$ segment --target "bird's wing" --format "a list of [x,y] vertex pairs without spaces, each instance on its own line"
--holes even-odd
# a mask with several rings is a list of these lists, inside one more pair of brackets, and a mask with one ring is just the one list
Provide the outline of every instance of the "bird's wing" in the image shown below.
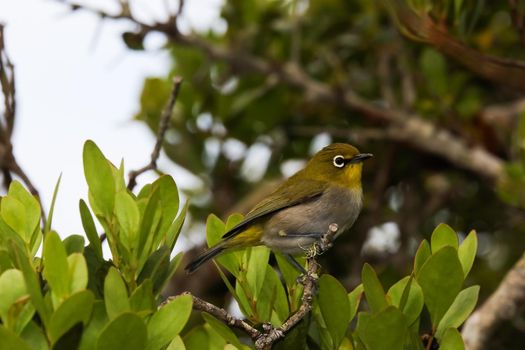
[[266,198],[260,202],[245,216],[244,220],[235,226],[223,235],[223,238],[229,238],[234,236],[241,232],[245,228],[256,220],[270,214],[292,206],[304,203],[318,197],[324,192],[329,183],[313,180],[297,180],[293,182],[286,182],[278,188]]

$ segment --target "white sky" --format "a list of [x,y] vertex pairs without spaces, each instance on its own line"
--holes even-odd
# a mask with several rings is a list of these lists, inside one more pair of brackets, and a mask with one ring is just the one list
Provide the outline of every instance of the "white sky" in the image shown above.
[[[125,48],[119,34],[131,25],[123,22],[107,21],[102,22],[95,15],[81,11],[70,13],[66,7],[54,1],[36,0],[0,0],[0,21],[6,25],[6,44],[9,56],[15,65],[18,109],[14,138],[15,156],[40,192],[47,211],[58,174],[63,173],[61,186],[56,205],[53,226],[62,236],[83,232],[78,211],[78,199],[88,197],[82,166],[82,145],[86,139],[93,139],[109,159],[118,164],[124,158],[127,170],[140,167],[147,163],[155,139],[144,124],[130,120],[138,108],[140,90],[145,76],[166,75],[169,63],[167,54],[160,50],[133,52]],[[221,0],[186,0],[183,22],[186,28],[203,29],[210,26],[220,27],[218,16]],[[136,8],[142,18],[162,18],[165,0],[141,0]],[[180,186],[189,180],[175,172],[171,173]],[[161,37],[151,37],[147,43],[157,47],[163,42]],[[161,157],[161,168],[173,170],[168,161]],[[139,185],[152,180],[154,175],[139,177]],[[109,0],[85,1],[81,3],[108,4]]]

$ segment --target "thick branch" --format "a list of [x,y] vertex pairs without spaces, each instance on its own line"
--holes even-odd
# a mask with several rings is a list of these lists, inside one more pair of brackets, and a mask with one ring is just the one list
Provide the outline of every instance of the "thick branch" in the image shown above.
[[485,302],[478,310],[474,312],[466,322],[463,329],[462,334],[467,350],[478,350],[485,349],[487,342],[501,323],[510,320],[518,315],[522,307],[525,303],[525,253],[507,274],[496,290]]
[[169,124],[182,81],[182,77],[175,77],[173,80],[173,88],[169,100],[160,117],[155,146],[151,154],[150,161],[147,165],[137,170],[130,171],[129,176],[129,181],[127,187],[131,191],[136,185],[136,178],[143,173],[149,170],[157,170],[157,161],[160,155],[160,153],[165,134],[169,126]]

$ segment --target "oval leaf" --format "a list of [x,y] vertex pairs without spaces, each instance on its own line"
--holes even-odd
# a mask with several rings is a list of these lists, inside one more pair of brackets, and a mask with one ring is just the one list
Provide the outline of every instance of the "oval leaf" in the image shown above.
[[337,279],[332,276],[324,273],[319,280],[319,289],[317,298],[320,310],[335,347],[338,347],[346,333],[350,319],[350,305],[346,290]]
[[91,194],[93,198],[97,208],[104,216],[108,217],[112,214],[114,206],[116,186],[111,167],[109,162],[94,142],[89,140],[84,143],[83,154],[84,174]]
[[458,256],[462,266],[464,273],[465,278],[470,271],[472,267],[476,255],[478,242],[477,239],[477,234],[473,229],[467,236],[459,247],[458,250]]
[[378,312],[384,309],[388,306],[385,296],[384,290],[374,270],[369,264],[365,263],[362,270],[362,281],[367,302],[372,312]]
[[113,319],[122,313],[130,310],[130,304],[126,287],[124,282],[121,277],[119,272],[113,267],[111,267],[108,272],[105,279],[104,286],[104,298],[106,309],[109,319]]
[[447,245],[431,256],[423,266],[416,276],[416,280],[423,290],[425,304],[429,311],[433,326],[436,327],[441,319],[452,303],[458,294],[463,283],[463,270],[459,261],[456,249]]
[[415,255],[414,262],[414,273],[417,273],[423,265],[431,255],[431,252],[430,245],[427,240],[423,240],[417,250]]
[[[424,304],[424,298],[422,289],[416,281],[407,276],[392,286],[386,294],[390,296],[392,304],[400,309],[407,318],[408,325],[411,325],[419,316]],[[406,292],[407,288],[409,288],[405,303],[402,308],[400,307],[403,297]],[[407,285],[410,280],[410,286]]]
[[383,350],[387,349],[392,350],[402,350],[405,339],[405,336],[408,330],[408,325],[405,316],[398,309],[393,306],[390,306],[385,309],[369,317],[361,328],[358,335],[365,345],[367,350]]
[[435,229],[432,234],[431,239],[431,245],[432,253],[435,253],[445,246],[450,246],[458,250],[458,238],[456,232],[449,226],[447,224],[441,223]]
[[165,305],[150,318],[147,328],[148,332],[148,341],[146,349],[153,350],[162,348],[172,340],[176,336],[180,333],[188,320],[192,309],[192,297],[189,295],[176,296],[172,301]]
[[461,291],[457,296],[452,304],[443,317],[438,326],[436,333],[436,336],[439,340],[443,335],[446,329],[451,328],[459,328],[475,308],[477,301],[480,287],[476,285],[477,286],[472,286]]
[[57,302],[66,297],[69,293],[70,284],[68,266],[67,256],[65,248],[57,233],[53,231],[51,231],[46,234],[43,250],[43,256],[44,268],[43,273],[44,277],[50,285],[55,307],[58,305]]
[[81,322],[86,325],[90,318],[94,300],[93,292],[85,290],[74,294],[65,300],[64,301],[51,316],[49,326],[47,330],[50,340],[54,343],[72,327],[76,324]]
[[445,331],[443,338],[439,344],[439,349],[450,350],[465,350],[465,348],[463,340],[458,330],[454,328],[450,328]]
[[137,315],[130,313],[124,313],[114,319],[104,328],[99,336],[96,349],[99,350],[112,350],[116,349],[135,350],[142,350],[145,348],[147,336],[147,330],[143,320]]

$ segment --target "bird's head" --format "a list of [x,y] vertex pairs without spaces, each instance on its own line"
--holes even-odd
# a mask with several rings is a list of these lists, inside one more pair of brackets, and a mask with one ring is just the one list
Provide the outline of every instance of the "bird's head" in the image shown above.
[[369,153],[360,153],[358,149],[351,145],[342,143],[334,143],[324,148],[315,154],[305,167],[305,175],[311,178],[323,181],[331,182],[338,185],[350,188],[360,188],[361,184],[362,162],[367,159],[372,157],[373,155]]

